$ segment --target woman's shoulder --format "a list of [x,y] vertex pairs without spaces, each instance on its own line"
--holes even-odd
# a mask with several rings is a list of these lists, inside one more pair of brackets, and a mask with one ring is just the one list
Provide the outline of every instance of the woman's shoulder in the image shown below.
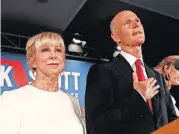
[[77,115],[81,115],[82,113],[81,114],[81,109],[80,104],[78,98],[77,98],[74,96],[68,93],[67,94],[69,97],[73,105],[75,112]]
[[28,89],[28,85],[25,85],[25,86],[15,89],[9,91],[5,91],[1,94],[3,95],[0,95],[1,102],[3,100],[4,101],[9,102],[13,103],[11,102],[15,102],[19,100],[20,100],[25,97],[25,93],[27,92],[29,88]]
[[7,95],[13,95],[23,93],[23,92],[28,90],[29,89],[29,85],[26,85],[15,89],[9,90],[5,90],[2,94],[2,96]]

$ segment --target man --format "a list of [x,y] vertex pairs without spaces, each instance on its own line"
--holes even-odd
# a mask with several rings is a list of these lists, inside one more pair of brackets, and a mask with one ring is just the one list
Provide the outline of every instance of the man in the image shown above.
[[119,55],[112,61],[104,64],[99,65],[95,65],[90,68],[87,79],[87,85],[85,98],[86,116],[87,130],[89,134],[148,134],[171,121],[176,119],[176,114],[174,109],[172,103],[169,92],[166,92],[165,87],[162,80],[158,81],[155,80],[155,73],[149,68],[144,64],[142,57],[142,52],[141,47],[145,40],[144,30],[139,18],[133,12],[129,11],[122,11],[117,14],[113,19],[110,26],[112,39],[121,47],[121,51]]

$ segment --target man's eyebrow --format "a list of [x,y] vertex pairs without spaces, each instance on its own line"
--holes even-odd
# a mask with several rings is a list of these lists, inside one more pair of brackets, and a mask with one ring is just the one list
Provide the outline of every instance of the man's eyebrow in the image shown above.
[[126,22],[132,20],[129,18],[125,20],[124,21],[125,24]]

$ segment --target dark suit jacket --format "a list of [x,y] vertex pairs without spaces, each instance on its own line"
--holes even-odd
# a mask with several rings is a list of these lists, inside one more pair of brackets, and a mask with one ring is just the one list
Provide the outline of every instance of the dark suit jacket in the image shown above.
[[[154,111],[152,115],[148,105],[137,91],[133,87],[133,81],[132,76],[133,70],[127,61],[119,54],[113,61],[103,64],[99,65],[95,65],[90,68],[87,79],[87,84],[85,97],[86,119],[87,130],[88,134],[148,134],[167,123],[177,118],[170,96],[169,92],[165,90],[165,85],[161,76],[157,76],[158,82],[161,86],[159,90],[161,91],[152,99]],[[156,77],[156,75],[151,69],[146,66],[146,69],[148,77]]]

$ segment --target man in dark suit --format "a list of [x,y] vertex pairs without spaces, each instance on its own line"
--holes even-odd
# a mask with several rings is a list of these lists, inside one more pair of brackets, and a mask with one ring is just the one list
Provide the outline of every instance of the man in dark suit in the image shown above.
[[144,42],[145,38],[143,27],[141,23],[139,18],[133,12],[129,11],[122,11],[115,16],[111,22],[110,26],[112,39],[121,47],[121,53],[115,58],[110,62],[104,63],[106,64],[95,65],[90,68],[87,79],[87,83],[85,99],[86,117],[86,125],[88,134],[148,134],[164,125],[173,120],[176,119],[176,115],[170,96],[169,92],[166,91],[164,81],[157,76],[157,80],[154,72],[144,64],[143,60],[142,55],[141,47]]

